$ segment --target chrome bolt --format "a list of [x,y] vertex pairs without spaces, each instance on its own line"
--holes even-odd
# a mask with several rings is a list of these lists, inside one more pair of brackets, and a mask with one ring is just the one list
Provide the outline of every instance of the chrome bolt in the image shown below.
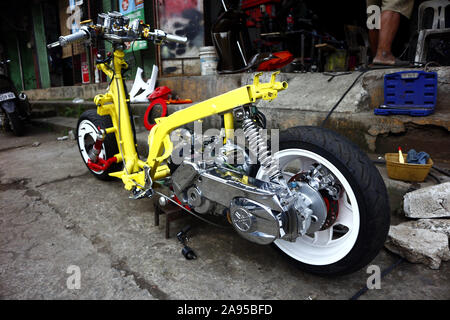
[[166,198],[162,196],[158,199],[159,204],[161,207],[165,207],[166,206],[168,202]]

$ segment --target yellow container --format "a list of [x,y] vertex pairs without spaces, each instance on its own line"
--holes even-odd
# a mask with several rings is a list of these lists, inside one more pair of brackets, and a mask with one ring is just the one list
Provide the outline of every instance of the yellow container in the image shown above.
[[399,162],[399,153],[386,153],[385,156],[387,172],[389,178],[399,180],[420,182],[424,181],[428,174],[433,164],[433,162],[431,158],[428,159],[427,164],[413,164],[405,163],[403,164]]

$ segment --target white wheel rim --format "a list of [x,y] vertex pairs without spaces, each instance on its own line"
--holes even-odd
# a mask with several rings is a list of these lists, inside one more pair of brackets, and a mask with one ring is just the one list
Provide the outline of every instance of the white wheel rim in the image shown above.
[[[89,158],[88,153],[89,150],[86,150],[85,139],[88,134],[92,139],[95,143],[98,131],[96,127],[91,121],[87,120],[83,120],[79,125],[77,135],[80,152],[82,156],[85,163],[87,163]],[[102,149],[99,155],[101,158],[106,159],[106,151],[103,143]],[[97,171],[89,170],[92,172],[99,175],[103,173],[103,171]]]
[[[274,159],[278,160],[280,169],[287,179],[293,174],[284,171],[289,163],[295,160],[299,162],[306,170],[311,163],[320,163],[333,173],[344,189],[339,200],[339,211],[337,220],[331,228],[321,231],[315,232],[313,237],[306,235],[297,238],[295,242],[292,242],[279,239],[274,242],[281,250],[294,259],[306,264],[315,265],[328,265],[337,262],[346,256],[351,250],[356,242],[358,236],[360,223],[359,210],[357,203],[356,197],[348,181],[343,175],[331,162],[319,155],[310,151],[301,149],[285,149],[274,154]],[[333,226],[342,225],[349,229],[344,235],[337,239],[333,239]],[[263,180],[268,180],[262,167],[258,172],[256,178]]]

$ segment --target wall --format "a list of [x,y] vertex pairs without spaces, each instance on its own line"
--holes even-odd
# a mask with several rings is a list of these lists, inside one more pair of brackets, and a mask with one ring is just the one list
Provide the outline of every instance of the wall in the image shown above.
[[[28,90],[37,88],[33,57],[33,51],[27,47],[28,38],[26,32],[24,32],[9,30],[11,31],[3,33],[6,45],[7,57],[11,62],[9,65],[9,74],[17,90]],[[17,47],[17,41],[18,39],[22,62],[22,68],[24,84],[24,88],[22,88],[22,82],[20,73],[19,58]]]
[[189,39],[186,44],[171,43],[161,46],[162,72],[163,75],[191,75],[200,74],[199,48],[204,45],[204,34],[203,1],[199,0],[188,0],[184,1],[170,0],[157,0],[159,24],[158,28],[163,30],[168,33],[185,36]]
[[18,48],[20,49],[21,58],[22,62],[24,89],[32,89],[37,88],[37,84],[40,79],[36,79],[35,63],[34,59],[35,51],[35,44],[33,20],[31,13],[31,4],[27,1],[19,0],[8,2],[2,2],[0,9],[2,13],[2,17],[6,16],[9,19],[2,18],[0,22],[0,30],[1,36],[0,40],[4,48],[3,58],[12,60],[8,67],[10,77],[18,90],[22,90],[22,84]]

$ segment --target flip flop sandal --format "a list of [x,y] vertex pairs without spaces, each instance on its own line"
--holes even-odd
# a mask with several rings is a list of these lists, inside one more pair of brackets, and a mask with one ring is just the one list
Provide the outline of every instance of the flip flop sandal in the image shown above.
[[409,66],[410,64],[410,62],[408,61],[404,61],[397,58],[395,58],[395,60],[393,64],[386,63],[373,61],[373,64],[371,64],[375,67],[376,66]]

